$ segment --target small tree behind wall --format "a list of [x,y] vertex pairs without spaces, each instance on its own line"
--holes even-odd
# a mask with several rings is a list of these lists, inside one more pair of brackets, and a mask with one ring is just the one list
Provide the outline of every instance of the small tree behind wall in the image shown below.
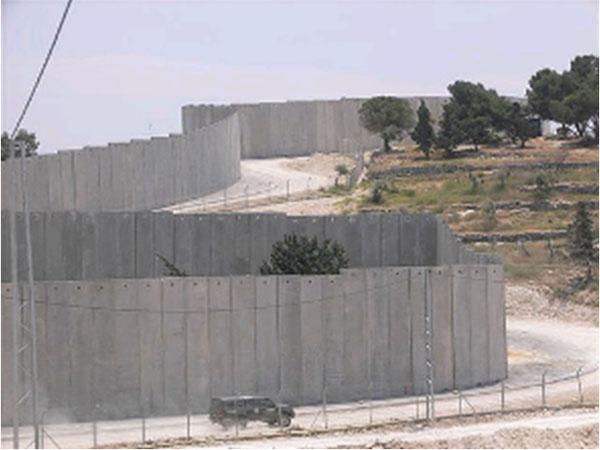
[[283,239],[274,243],[272,249],[269,262],[264,262],[260,269],[261,275],[292,274],[339,274],[341,268],[347,268],[349,262],[344,249],[339,243],[326,239],[320,244],[315,236],[311,239],[305,236],[290,235],[286,234]]
[[575,261],[586,266],[586,282],[590,281],[592,277],[592,262],[597,259],[594,248],[594,234],[592,228],[592,222],[584,202],[578,202],[574,221],[568,226],[568,248],[571,258]]
[[389,144],[392,140],[401,139],[403,132],[411,129],[414,125],[414,114],[409,104],[406,100],[395,97],[385,96],[378,96],[370,99],[362,104],[359,113],[360,121],[363,127],[374,133],[378,133],[383,140],[385,152],[389,152],[391,148]]
[[422,99],[420,105],[417,111],[417,123],[411,134],[411,138],[416,142],[419,148],[428,160],[430,157],[430,150],[433,144],[435,137],[433,128],[431,122],[432,122],[430,112]]

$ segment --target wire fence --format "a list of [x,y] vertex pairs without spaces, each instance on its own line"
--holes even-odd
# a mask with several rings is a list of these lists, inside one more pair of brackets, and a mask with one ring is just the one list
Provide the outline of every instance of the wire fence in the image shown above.
[[192,210],[200,212],[227,212],[277,204],[311,199],[321,197],[323,189],[331,188],[331,183],[335,180],[337,185],[338,180],[343,180],[348,189],[354,187],[360,180],[365,168],[364,153],[360,151],[354,155],[354,165],[349,169],[347,174],[334,177],[329,175],[327,183],[323,183],[322,177],[315,176],[315,178],[310,176],[295,180],[291,179],[266,181],[253,188],[248,184],[234,186],[223,190],[219,193],[210,195],[197,200],[186,202],[174,207],[165,208],[176,211],[187,211]]
[[[190,413],[177,416],[150,416],[116,421],[102,420],[79,423],[49,423],[48,418],[53,416],[53,410],[43,410],[41,417],[41,448],[92,448],[117,444],[129,443],[140,447],[153,445],[164,440],[166,446],[172,446],[175,440],[213,443],[222,441],[243,440],[281,436],[309,436],[317,433],[332,432],[352,429],[356,430],[388,425],[492,414],[507,413],[528,410],[597,405],[597,378],[598,366],[588,368],[578,367],[571,374],[548,378],[546,368],[540,371],[538,381],[512,385],[505,380],[493,385],[467,390],[454,390],[436,394],[431,405],[433,413],[428,420],[425,410],[427,406],[424,394],[401,396],[400,392],[411,392],[415,387],[412,382],[398,382],[391,393],[378,392],[378,381],[364,381],[359,384],[367,387],[367,394],[352,402],[338,403],[331,401],[330,395],[335,393],[336,385],[332,383],[322,388],[320,402],[295,408],[295,415],[289,428],[283,419],[269,425],[258,420],[248,421],[248,404],[244,404],[244,392],[236,392],[240,399],[231,421],[225,426],[212,423],[207,414]],[[31,427],[21,427],[20,434],[24,448],[31,448],[33,440]],[[98,417],[103,416],[102,405],[96,405]],[[279,404],[281,394],[272,397],[275,404]],[[427,387],[423,378],[423,393]],[[3,440],[8,433],[3,433]]]

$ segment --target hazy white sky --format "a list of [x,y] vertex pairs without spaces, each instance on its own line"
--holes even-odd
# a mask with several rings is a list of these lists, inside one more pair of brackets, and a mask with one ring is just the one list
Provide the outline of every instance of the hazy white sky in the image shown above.
[[[180,106],[191,103],[225,103],[371,96],[378,94],[407,95],[446,94],[446,86],[457,79],[479,81],[503,94],[524,95],[529,77],[543,66],[564,71],[575,54],[598,54],[598,4],[597,0],[363,1],[296,1],[75,0],[48,70],[22,127],[35,131],[41,143],[41,153],[180,131]],[[41,65],[66,2],[51,0],[2,0],[2,130],[11,130]]]

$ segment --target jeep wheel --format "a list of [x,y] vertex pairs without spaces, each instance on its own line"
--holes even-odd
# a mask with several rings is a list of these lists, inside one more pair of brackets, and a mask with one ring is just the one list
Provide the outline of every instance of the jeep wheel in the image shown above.
[[289,427],[291,423],[291,419],[287,416],[283,416],[281,420],[281,426],[284,427]]

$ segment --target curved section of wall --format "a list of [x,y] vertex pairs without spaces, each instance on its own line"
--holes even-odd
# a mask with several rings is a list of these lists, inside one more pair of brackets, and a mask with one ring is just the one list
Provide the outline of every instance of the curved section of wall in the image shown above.
[[[368,214],[349,216],[287,216],[283,214],[241,214],[177,215],[167,212],[107,213],[57,212],[51,213],[32,213],[31,220],[34,266],[34,279],[39,280],[86,280],[110,278],[146,278],[166,276],[166,268],[156,255],[160,254],[191,276],[218,276],[258,274],[263,261],[268,260],[273,244],[287,233],[338,241],[345,249],[351,267],[418,266],[460,264],[502,264],[500,256],[475,252],[457,238],[446,224],[434,215],[418,214]],[[10,281],[10,226],[7,214],[2,212],[2,281]],[[23,235],[18,233],[19,262],[20,270],[25,270],[25,244]],[[21,212],[16,216],[18,230],[23,230],[24,216]]]
[[[78,421],[207,412],[212,397],[237,393],[267,395],[295,405],[319,403],[326,387],[328,400],[334,402],[423,394],[426,384],[424,313],[430,295],[432,318],[432,355],[434,366],[434,389],[438,392],[472,387],[497,381],[507,377],[502,266],[389,267],[343,271],[340,275],[298,276],[178,278],[45,283],[36,283],[37,310],[43,333],[39,343],[40,399],[48,420],[58,417]],[[2,425],[11,421],[11,349],[9,340],[2,339]],[[9,285],[2,285],[2,327],[10,337],[12,300]],[[30,399],[20,407],[26,421],[30,418]],[[24,358],[25,370],[30,360]]]
[[[177,134],[145,140],[133,140],[127,143],[112,143],[102,147],[90,147],[74,151],[62,151],[52,155],[41,155],[26,159],[28,197],[30,211],[137,211],[154,209],[187,200],[225,188],[239,179],[241,148],[239,114],[232,114],[227,118],[185,134]],[[2,208],[22,210],[20,181],[15,194],[10,174],[16,172],[21,161],[2,161]]]
[[[290,156],[300,156],[320,152],[324,153],[345,151],[348,142],[358,144],[363,148],[375,148],[381,145],[381,139],[376,135],[369,132],[360,125],[358,112],[365,99],[342,99],[330,101],[291,101],[279,103],[242,104],[222,105],[187,105],[182,108],[182,118],[183,132],[188,133],[228,116],[237,111],[240,115],[242,139],[242,158]],[[430,110],[434,121],[441,117],[443,105],[447,97],[405,97],[415,112],[422,98]]]

